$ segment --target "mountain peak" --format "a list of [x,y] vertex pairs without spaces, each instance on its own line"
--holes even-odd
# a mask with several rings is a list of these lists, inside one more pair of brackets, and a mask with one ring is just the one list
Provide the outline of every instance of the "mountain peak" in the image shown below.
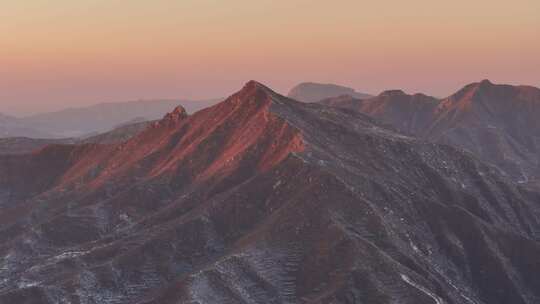
[[250,80],[244,85],[243,90],[263,89],[268,89],[266,86],[259,82],[254,80]]
[[254,80],[250,80],[243,86],[241,90],[236,93],[244,96],[247,95],[266,93],[269,93],[274,92],[266,86],[259,82]]
[[228,102],[234,104],[238,105],[240,104],[245,105],[252,104],[250,105],[259,104],[265,104],[274,100],[276,93],[261,83],[253,80],[246,83],[239,91],[227,99]]
[[500,88],[504,87],[500,85],[496,85],[489,80],[487,79],[485,79],[481,81],[474,86],[477,91],[482,91],[491,90],[495,88],[496,87]]
[[179,105],[177,106],[176,106],[172,112],[166,114],[163,119],[162,121],[169,123],[176,123],[182,120],[188,116],[187,112],[183,106]]
[[178,117],[182,117],[187,116],[187,112],[183,106],[179,105],[180,106],[175,107],[173,111],[170,113],[168,113],[172,116]]
[[481,94],[494,90],[492,89],[503,86],[501,85],[497,85],[493,83],[488,79],[484,79],[483,81],[471,83],[466,85],[458,91],[449,97],[448,100],[450,100],[453,102],[460,101],[464,98],[468,100],[477,98]]
[[242,94],[243,96],[250,95],[263,95],[275,93],[272,90],[263,84],[259,82],[254,80],[249,80],[238,93]]
[[485,79],[481,81],[480,80],[479,84],[485,86],[490,86],[494,84],[488,79]]

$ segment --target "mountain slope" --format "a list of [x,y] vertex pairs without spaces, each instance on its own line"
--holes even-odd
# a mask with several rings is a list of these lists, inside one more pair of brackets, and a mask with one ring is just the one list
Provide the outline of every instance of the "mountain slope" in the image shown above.
[[442,101],[436,110],[435,120],[426,135],[440,142],[462,146],[468,150],[497,165],[510,174],[523,182],[540,178],[540,120],[540,89],[532,87],[503,85],[496,85],[488,81],[484,81],[467,86],[455,94]]
[[125,143],[114,145],[49,146],[36,154],[0,157],[0,299],[0,303],[384,303],[538,303],[540,287],[538,256],[540,252],[539,194],[522,189],[470,155],[452,147],[423,142],[385,128],[372,119],[356,112],[314,104],[303,104],[277,94],[257,82],[250,82],[240,91],[223,102],[189,116],[181,107]]
[[348,95],[357,98],[365,98],[370,97],[370,95],[358,92],[353,89],[346,87],[333,84],[325,84],[309,82],[299,84],[290,90],[287,97],[297,100],[305,102],[316,102],[327,98],[336,97],[343,95]]
[[322,103],[356,110],[379,119],[394,126],[404,132],[426,139],[456,146],[472,152],[480,158],[497,166],[516,180],[525,183],[540,179],[540,130],[538,118],[540,114],[540,89],[524,86],[497,85],[485,80],[478,83],[471,84],[449,97],[440,101],[420,94],[412,95],[398,93],[390,94],[385,93],[370,99],[360,100],[349,97],[334,98],[322,101]]

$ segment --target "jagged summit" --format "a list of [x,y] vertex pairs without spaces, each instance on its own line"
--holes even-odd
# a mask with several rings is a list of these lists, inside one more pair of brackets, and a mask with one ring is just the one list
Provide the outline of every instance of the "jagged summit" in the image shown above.
[[188,115],[186,109],[182,106],[178,105],[180,106],[175,107],[173,111],[169,113],[166,114],[163,119],[172,121],[177,122],[182,119],[187,117]]
[[[274,91],[265,85],[257,81],[251,80],[244,85],[240,90],[225,100],[224,104],[229,104],[235,107],[243,107],[245,112],[250,108],[268,107],[273,104],[283,104],[281,105],[298,103],[298,101],[282,95]],[[223,111],[229,111],[222,106],[221,106]]]
[[180,122],[184,120],[189,116],[186,110],[183,106],[179,105],[178,105],[170,112],[166,113],[162,119],[158,120],[151,124],[152,128],[156,128],[162,126],[164,126],[168,128],[177,126]]
[[482,80],[478,83],[482,86],[491,86],[495,84],[493,83],[488,79],[484,79]]
[[232,101],[236,103],[244,103],[242,102],[251,103],[260,103],[271,102],[273,97],[276,93],[261,83],[254,80],[251,80],[246,83],[240,90],[229,97],[225,101]]
[[256,89],[270,90],[268,87],[261,83],[255,80],[251,80],[247,82],[246,82],[242,90],[258,90]]

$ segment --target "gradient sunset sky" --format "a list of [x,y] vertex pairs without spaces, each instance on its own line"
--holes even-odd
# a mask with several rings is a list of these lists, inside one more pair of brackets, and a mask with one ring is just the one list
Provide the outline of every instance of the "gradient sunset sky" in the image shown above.
[[540,86],[540,0],[491,1],[479,0],[438,1],[434,0],[380,1],[234,0],[147,0],[3,0],[0,11],[0,112],[19,115],[110,101],[158,98],[209,98],[229,95],[251,79],[259,80],[283,94],[300,81],[313,81],[343,84],[364,92],[375,94],[385,89],[400,88],[408,92],[422,92],[442,97],[450,94],[465,84],[487,78],[497,83],[525,84]]

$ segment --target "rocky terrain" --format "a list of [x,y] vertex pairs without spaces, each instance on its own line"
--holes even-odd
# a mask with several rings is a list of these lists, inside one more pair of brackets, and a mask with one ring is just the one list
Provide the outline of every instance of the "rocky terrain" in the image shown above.
[[299,84],[291,89],[287,96],[290,98],[300,101],[307,102],[315,102],[319,101],[323,99],[341,96],[346,95],[356,98],[367,98],[372,96],[364,93],[356,92],[354,89],[338,85],[332,84],[325,84],[309,82],[305,82]]
[[449,97],[441,100],[421,94],[408,95],[400,91],[389,91],[368,99],[359,99],[347,96],[322,100],[321,103],[355,110],[374,117],[394,126],[401,131],[429,140],[452,145],[470,151],[483,160],[494,164],[519,183],[536,183],[540,177],[540,109],[540,89],[527,86],[496,85],[485,79],[484,81],[468,85]]
[[[532,304],[540,301],[540,193],[521,187],[496,169],[461,149],[409,137],[357,111],[324,105],[300,103],[276,93],[253,80],[225,101],[189,116],[181,106],[124,143],[106,144],[52,145],[31,154],[0,156],[0,303],[297,303]],[[451,106],[439,107],[452,117]],[[443,119],[432,128],[445,124]]]

